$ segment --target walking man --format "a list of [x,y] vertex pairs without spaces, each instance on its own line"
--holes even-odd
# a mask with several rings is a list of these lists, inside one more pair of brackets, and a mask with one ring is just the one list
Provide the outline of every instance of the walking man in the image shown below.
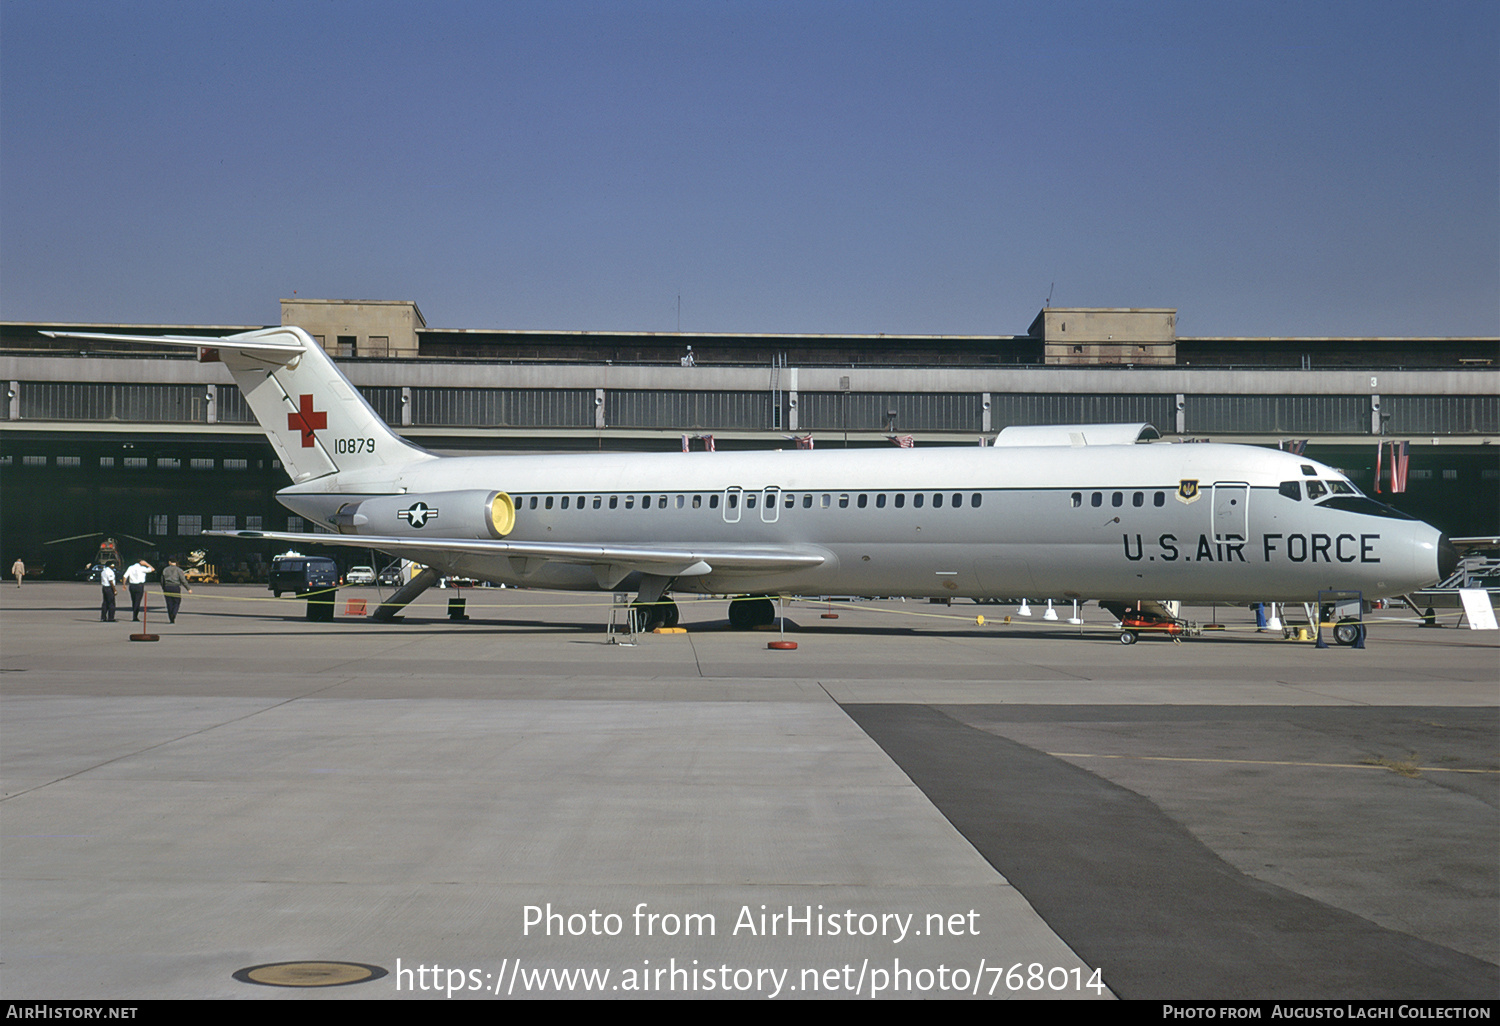
[[147,575],[155,570],[144,558],[124,570],[123,579],[129,590],[132,607],[132,620],[138,622],[145,594]]
[[170,558],[168,567],[161,572],[161,581],[169,622],[174,624],[181,602],[181,591],[185,589],[191,594],[192,590],[188,585],[185,574],[179,567],[175,558]]
[[112,566],[104,564],[100,572],[100,582],[102,590],[102,599],[100,613],[101,622],[114,622],[116,618],[116,600],[117,580],[115,572]]
[[11,568],[11,573],[15,578],[18,588],[22,586],[22,580],[26,572],[26,568],[22,559],[17,558],[14,562]]

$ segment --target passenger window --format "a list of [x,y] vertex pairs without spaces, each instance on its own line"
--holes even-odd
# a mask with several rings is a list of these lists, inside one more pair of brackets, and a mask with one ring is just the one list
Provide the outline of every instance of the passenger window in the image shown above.
[[1112,495],[1111,502],[1113,507],[1121,507],[1123,504],[1123,493],[1119,492],[1114,492]]
[[826,509],[830,508],[831,504],[831,495],[827,493],[821,494],[820,504],[821,508]]
[[609,509],[616,509],[618,506],[618,496],[612,495],[609,499]]
[[1144,493],[1140,492],[1134,492],[1132,498],[1132,505],[1135,507],[1140,507],[1144,505]]
[[896,508],[904,508],[906,499],[904,493],[896,493],[894,500],[894,504]]
[[569,509],[569,497],[564,495],[561,499],[560,508],[564,510]]
[[915,493],[913,497],[913,508],[922,508],[925,496],[921,493]]
[[808,509],[812,507],[813,501],[813,495],[809,493],[803,496],[802,503],[804,509]]
[[553,508],[554,501],[554,497],[549,495],[545,497],[545,509],[549,510]]
[[746,509],[752,509],[756,508],[756,495],[754,493],[746,495]]
[[701,508],[702,504],[702,498],[701,494],[694,494],[692,502],[692,506],[694,509]]
[[943,504],[943,497],[942,493],[935,493],[933,497],[933,508],[941,508]]
[[600,509],[602,505],[602,500],[601,496],[593,496],[593,509]]
[[719,495],[716,493],[709,496],[709,509],[717,509],[719,505]]
[[886,505],[886,497],[885,493],[877,493],[875,505],[877,509],[883,509]]
[[1301,482],[1294,480],[1289,480],[1281,483],[1279,487],[1280,494],[1295,501],[1301,501]]
[[784,508],[791,509],[795,507],[796,501],[796,496],[792,493],[786,493],[783,503]]
[[1164,505],[1165,497],[1165,493],[1161,491],[1154,492],[1153,504],[1157,507],[1161,507]]
[[1094,507],[1100,507],[1102,504],[1102,493],[1098,492],[1094,492],[1091,496],[1091,505]]
[[529,509],[534,510],[538,508],[538,496],[531,496],[529,502]]
[[734,509],[738,507],[738,493],[731,492],[727,498],[727,508]]
[[[580,510],[584,509],[585,505],[585,496],[579,495],[576,499],[576,508]],[[596,506],[597,508],[597,501]]]
[[686,500],[686,496],[680,494],[676,496],[676,508],[681,509],[685,508]]
[[1306,482],[1307,496],[1309,500],[1315,500],[1322,497],[1328,492],[1322,481],[1310,480]]
[[651,509],[651,495],[641,495],[641,504],[643,509]]
[[[627,494],[625,497],[625,509],[630,510],[634,508],[635,498],[633,494]],[[645,505],[643,501],[643,509]]]
[[667,507],[667,495],[658,495],[658,507],[664,509]]
[[862,493],[857,496],[857,506],[862,509],[867,507],[868,501],[868,494]]
[[954,508],[958,508],[962,506],[962,495],[959,493],[954,493],[951,498],[951,504]]
[[841,509],[849,507],[849,494],[841,494],[839,498],[839,506]]
[[1078,492],[1074,492],[1071,496],[1071,503],[1073,508],[1079,508],[1082,504],[1082,493]]

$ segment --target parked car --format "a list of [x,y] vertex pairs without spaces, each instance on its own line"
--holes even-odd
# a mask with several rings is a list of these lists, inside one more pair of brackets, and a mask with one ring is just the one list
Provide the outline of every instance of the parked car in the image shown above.
[[378,582],[381,586],[398,587],[404,583],[402,572],[402,561],[398,560],[380,570],[378,576]]
[[346,583],[350,585],[372,585],[376,583],[376,574],[371,566],[353,566],[346,575]]

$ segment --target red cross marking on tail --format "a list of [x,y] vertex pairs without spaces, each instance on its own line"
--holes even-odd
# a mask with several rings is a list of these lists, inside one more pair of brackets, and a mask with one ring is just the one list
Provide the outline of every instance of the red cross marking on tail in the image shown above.
[[301,430],[302,448],[314,447],[314,431],[327,428],[327,411],[319,412],[314,410],[313,395],[304,393],[300,398],[300,410],[288,414],[288,429]]

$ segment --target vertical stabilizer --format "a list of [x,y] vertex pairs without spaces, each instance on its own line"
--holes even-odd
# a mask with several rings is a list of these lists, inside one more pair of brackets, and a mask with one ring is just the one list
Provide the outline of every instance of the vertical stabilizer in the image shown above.
[[326,352],[302,328],[283,325],[225,337],[145,336],[68,332],[45,332],[50,336],[191,346],[199,350],[200,360],[224,363],[294,482],[301,483],[336,473],[377,471],[436,458],[393,432],[338,369]]
[[226,366],[291,476],[298,483],[334,473],[394,467],[434,457],[396,435],[348,381],[323,349],[301,328],[287,325],[231,336],[215,343],[220,361]]

